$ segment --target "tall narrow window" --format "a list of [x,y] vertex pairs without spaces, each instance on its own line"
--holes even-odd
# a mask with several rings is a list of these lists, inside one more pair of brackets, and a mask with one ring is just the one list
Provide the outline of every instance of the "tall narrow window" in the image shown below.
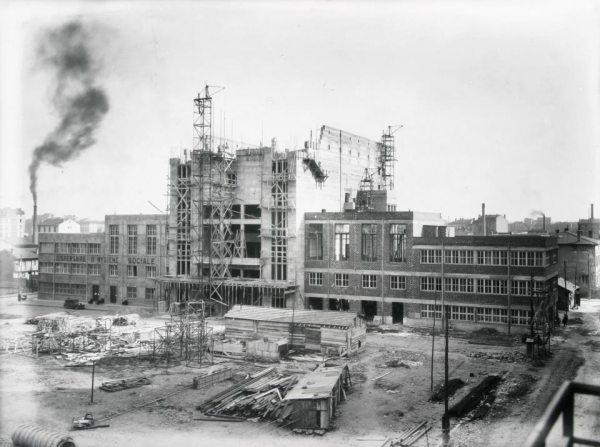
[[146,252],[147,255],[157,255],[157,225],[147,225],[146,228],[147,243]]
[[117,225],[109,225],[110,245],[110,254],[118,254],[119,252],[119,226]]
[[406,225],[398,224],[390,224],[390,262],[406,262]]
[[377,224],[363,224],[361,234],[362,232],[361,259],[363,261],[377,261],[377,231],[378,227]]
[[349,224],[335,224],[335,261],[345,260],[349,259],[349,237],[350,235]]
[[322,245],[323,243],[323,224],[308,224],[308,259],[321,260],[323,259]]
[[137,225],[129,225],[127,226],[128,234],[128,254],[132,255],[137,254]]

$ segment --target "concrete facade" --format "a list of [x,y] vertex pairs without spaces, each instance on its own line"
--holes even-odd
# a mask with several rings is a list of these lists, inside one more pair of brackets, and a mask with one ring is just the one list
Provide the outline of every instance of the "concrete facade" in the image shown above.
[[156,278],[166,273],[166,215],[110,215],[105,218],[106,232],[86,234],[60,233],[39,233],[39,299],[63,300],[70,297],[86,301],[94,297],[104,298],[106,303],[122,303],[125,299],[129,304],[156,307]]
[[[160,279],[162,286],[159,299],[167,302],[198,299],[203,295],[199,290],[213,287],[212,293],[224,306],[215,310],[223,314],[231,306],[251,297],[250,304],[260,302],[263,306],[303,308],[305,231],[304,216],[306,212],[323,209],[340,212],[346,206],[355,207],[354,200],[366,175],[371,179],[370,187],[374,193],[386,193],[388,203],[394,203],[392,191],[381,191],[382,178],[377,169],[379,142],[324,125],[315,140],[306,143],[302,150],[279,150],[274,142],[271,147],[238,150],[229,156],[226,147],[211,155],[192,153],[191,159],[170,159],[171,187],[169,225],[169,274]],[[213,206],[222,207],[225,217],[211,212],[210,206],[194,207],[194,203],[210,203],[205,197],[211,197]],[[215,244],[215,235],[220,233],[225,247]],[[225,262],[219,258],[223,252],[230,253]],[[213,189],[202,190],[210,183]],[[212,166],[212,173],[207,172],[207,166]]]
[[[504,332],[508,331],[508,307],[510,301],[511,319],[511,333],[527,332],[531,305],[532,289],[547,291],[545,309],[553,313],[557,297],[556,284],[558,273],[558,249],[555,237],[526,235],[522,236],[508,236],[420,237],[437,225],[439,235],[446,235],[444,223],[439,215],[410,212],[384,213],[306,213],[305,218],[307,231],[322,229],[322,254],[319,259],[306,255],[305,260],[305,298],[313,308],[336,309],[362,312],[369,318],[388,323],[402,323],[415,326],[431,326],[433,316],[433,305],[440,305],[443,297],[446,303],[452,307],[451,321],[454,326],[469,329],[492,327]],[[395,244],[390,242],[393,225],[405,225],[405,257],[393,261],[392,251]],[[348,225],[349,259],[336,260],[336,244],[341,241],[336,236],[336,226]],[[369,252],[369,242],[365,243],[365,227],[374,225],[375,254]],[[307,248],[311,243],[309,235],[306,242]],[[442,293],[442,275],[445,286]],[[441,318],[441,308],[437,312]]]

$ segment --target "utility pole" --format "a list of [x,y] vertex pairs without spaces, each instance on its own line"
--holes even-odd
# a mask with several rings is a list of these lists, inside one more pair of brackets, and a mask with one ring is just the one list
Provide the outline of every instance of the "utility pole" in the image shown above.
[[437,291],[435,291],[434,296],[433,320],[432,336],[432,340],[431,363],[431,392],[433,392],[434,374],[434,355],[435,333],[435,326],[437,307]]
[[448,353],[449,343],[448,316],[448,312],[444,308],[445,332],[445,397],[444,395],[445,409],[443,419],[443,446],[448,447],[451,445],[450,438],[450,424],[448,412]]

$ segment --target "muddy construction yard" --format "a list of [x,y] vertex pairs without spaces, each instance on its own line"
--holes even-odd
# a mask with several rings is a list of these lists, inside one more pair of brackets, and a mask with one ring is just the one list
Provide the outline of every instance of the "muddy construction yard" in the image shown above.
[[[67,432],[73,418],[92,412],[95,418],[110,427],[84,431],[68,432],[79,446],[182,446],[219,445],[223,446],[302,445],[380,447],[386,438],[395,439],[400,432],[425,421],[433,429],[414,446],[439,446],[444,403],[431,401],[431,363],[432,335],[429,329],[410,330],[401,326],[389,326],[368,333],[366,344],[357,355],[347,359],[331,359],[327,363],[334,366],[348,363],[353,385],[348,391],[327,433],[296,433],[280,422],[255,418],[244,421],[206,421],[195,407],[250,375],[274,366],[281,375],[302,375],[314,370],[317,362],[289,360],[273,363],[215,358],[215,364],[192,369],[183,364],[154,364],[149,357],[106,357],[98,360],[95,368],[93,404],[91,400],[92,367],[66,367],[67,361],[63,356],[41,355],[37,358],[3,351],[0,357],[0,439],[8,443],[11,434],[21,423],[35,424],[52,431]],[[576,379],[598,384],[597,370],[600,356],[600,301],[589,301],[570,316],[577,323],[556,332],[551,347],[552,356],[544,360],[526,360],[521,337],[484,332],[470,334],[452,331],[449,343],[449,378],[463,381],[448,403],[450,408],[490,374],[502,379],[495,392],[495,399],[482,419],[473,420],[472,414],[451,420],[453,446],[521,446],[563,380]],[[5,306],[0,317],[0,336],[5,340],[14,334],[32,332],[36,326],[26,325],[21,306]],[[600,440],[600,413],[593,401],[583,401],[577,411],[577,431]],[[192,389],[193,378],[211,370],[232,368],[232,378],[203,389]],[[433,363],[433,389],[438,390],[444,378],[444,338],[436,333]],[[151,384],[109,393],[98,388],[103,382],[144,376]],[[37,315],[54,310],[37,308]]]

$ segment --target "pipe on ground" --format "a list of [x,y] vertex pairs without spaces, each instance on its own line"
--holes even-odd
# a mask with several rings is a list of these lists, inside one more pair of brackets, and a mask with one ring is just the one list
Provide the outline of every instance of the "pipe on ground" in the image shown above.
[[61,433],[50,431],[34,425],[22,424],[13,433],[11,437],[14,445],[22,447],[76,447],[76,445],[71,437]]

